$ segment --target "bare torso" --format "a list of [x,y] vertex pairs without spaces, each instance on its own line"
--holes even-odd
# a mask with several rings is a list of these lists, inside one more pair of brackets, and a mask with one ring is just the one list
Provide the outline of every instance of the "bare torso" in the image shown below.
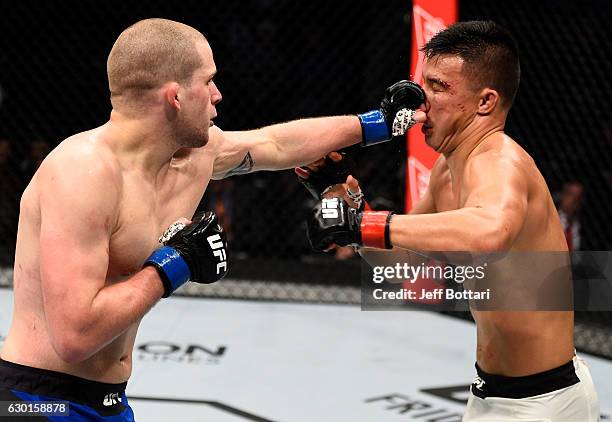
[[[41,220],[39,181],[36,173],[22,196],[15,261],[13,321],[2,351],[2,359],[29,366],[53,370],[103,382],[116,383],[126,381],[130,376],[132,365],[131,356],[138,327],[136,323],[84,362],[70,364],[61,359],[52,344],[47,327],[41,286],[40,267],[40,246],[39,239]],[[213,159],[208,147],[196,150],[189,150],[179,159],[173,159],[167,171],[155,181],[148,180],[128,165],[117,160],[117,180],[121,181],[119,200],[116,220],[108,222],[113,226],[109,247],[109,263],[106,279],[107,285],[121,282],[140,270],[145,260],[158,245],[158,238],[169,225],[181,217],[191,218],[212,175]],[[46,160],[63,160],[64,150],[81,147],[83,143],[89,143],[102,156],[117,159],[104,140],[104,131],[103,127],[74,136],[64,141]],[[70,297],[65,297],[65,306],[70,307]],[[70,171],[70,162],[65,162],[66,171]],[[66,218],[70,219],[70,209],[66,209]],[[88,224],[80,220],[74,224]]]
[[[573,337],[573,312],[557,311],[478,311],[473,309],[472,313],[477,325],[477,362],[484,371],[494,374],[510,376],[521,376],[541,372],[561,365],[571,360],[574,352]],[[567,247],[556,210],[547,186],[531,157],[517,144],[508,137],[500,133],[483,142],[469,157],[464,169],[468,169],[470,160],[479,155],[488,154],[494,161],[496,156],[510,156],[528,177],[528,202],[526,216],[522,227],[511,248],[512,251],[566,251]],[[442,161],[432,176],[433,190],[436,212],[448,211],[462,208],[465,204],[465,198],[462,193],[462,178],[465,174],[458,174],[452,177],[448,166]]]

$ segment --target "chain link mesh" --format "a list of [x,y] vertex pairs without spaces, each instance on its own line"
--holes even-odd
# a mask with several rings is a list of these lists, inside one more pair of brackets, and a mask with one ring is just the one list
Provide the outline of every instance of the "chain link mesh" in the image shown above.
[[[4,4],[0,17],[2,28],[0,64],[0,267],[12,267],[20,195],[41,160],[51,148],[70,135],[99,125],[109,117],[110,105],[106,77],[106,57],[116,37],[125,27],[144,17],[164,17],[185,22],[203,31],[211,43],[219,72],[216,81],[223,95],[216,124],[225,129],[241,130],[307,116],[356,113],[376,107],[386,86],[409,75],[410,1],[390,0],[384,2],[257,0],[241,2],[151,1],[146,4],[84,1],[75,4],[27,0]],[[612,247],[610,202],[612,146],[611,82],[612,64],[611,10],[604,1],[511,1],[465,0],[460,3],[460,20],[492,19],[512,30],[520,46],[522,65],[522,81],[517,100],[508,120],[507,130],[534,158],[553,192],[561,192],[567,182],[577,181],[585,188],[581,214],[581,249],[608,250]],[[230,281],[204,289],[188,285],[182,293],[226,297],[358,303],[359,264],[348,250],[326,255],[312,254],[306,240],[304,218],[313,203],[290,170],[276,173],[258,173],[211,183],[200,207],[217,210],[230,236],[232,256]],[[368,149],[350,148],[360,168],[359,175],[371,206],[400,210],[403,203],[405,146],[399,141]],[[577,334],[585,339],[582,346],[610,356],[612,318],[608,313],[579,314]],[[3,283],[10,283],[10,270],[0,272]],[[596,327],[595,335],[585,335],[589,326]]]

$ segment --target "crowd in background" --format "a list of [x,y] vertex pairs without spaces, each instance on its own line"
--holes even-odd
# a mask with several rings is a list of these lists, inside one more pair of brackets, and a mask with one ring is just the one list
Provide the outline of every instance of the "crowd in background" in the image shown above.
[[[223,95],[215,124],[225,130],[244,130],[302,117],[358,113],[377,107],[386,87],[410,74],[411,1],[397,0],[365,3],[356,8],[350,0],[301,2],[260,0],[253,2],[217,2],[204,8],[198,1],[186,0],[177,5],[153,1],[146,5],[125,3],[121,8],[99,6],[94,17],[86,5],[67,7],[55,2],[41,2],[34,9],[25,2],[16,2],[4,12],[3,45],[0,61],[0,137],[5,137],[0,148],[1,193],[0,244],[2,261],[12,261],[19,200],[23,188],[47,151],[65,137],[100,125],[107,119],[110,108],[105,60],[119,31],[142,17],[159,16],[182,21],[202,30],[211,43],[218,71],[215,80]],[[506,132],[532,155],[554,194],[568,241],[575,250],[612,250],[612,211],[609,204],[612,190],[612,96],[612,63],[604,54],[612,48],[609,19],[599,6],[563,0],[553,2],[461,0],[459,20],[492,19],[512,30],[518,42],[521,58],[522,78],[518,96],[509,116]],[[312,254],[305,235],[305,218],[313,203],[291,170],[279,172],[260,172],[211,183],[200,207],[216,210],[229,232],[233,257],[274,258],[289,263],[321,255]],[[403,210],[406,147],[400,140],[369,149],[351,148],[367,200],[376,209]],[[336,252],[339,259],[350,256],[350,250]],[[23,54],[32,51],[45,54]]]
[[19,213],[20,198],[23,191],[41,163],[52,148],[50,143],[42,139],[35,139],[30,142],[27,155],[20,157],[16,150],[12,141],[7,138],[0,138],[0,240],[9,249],[0,254],[0,266],[12,266],[14,255]]
[[[281,253],[276,257],[285,258],[297,258],[310,253],[305,237],[304,218],[314,203],[291,171],[277,173],[260,173],[210,182],[199,209],[215,210],[227,233],[234,255],[238,257],[257,257],[269,252],[266,248],[261,248],[261,244],[273,240]],[[41,163],[54,146],[44,139],[36,138],[29,142],[27,148],[15,148],[14,143],[7,138],[0,138],[0,237],[10,250],[0,255],[0,266],[12,266],[19,214],[19,203],[23,191]],[[584,244],[581,214],[588,188],[578,180],[568,179],[559,191],[553,194],[570,251],[577,251]],[[384,186],[376,178],[376,162],[368,161],[366,165],[360,166],[359,173],[370,204],[376,209],[391,209],[401,211],[403,180],[403,167],[399,166],[393,179]],[[257,199],[265,196],[262,192],[273,188],[282,198],[285,205],[278,219],[268,219],[267,204]],[[354,255],[352,248],[340,248],[332,253],[337,260],[351,259]],[[257,239],[250,236],[235,236],[236,227],[239,232],[244,225],[249,227],[248,232],[262,234]],[[19,149],[27,154],[18,154]]]

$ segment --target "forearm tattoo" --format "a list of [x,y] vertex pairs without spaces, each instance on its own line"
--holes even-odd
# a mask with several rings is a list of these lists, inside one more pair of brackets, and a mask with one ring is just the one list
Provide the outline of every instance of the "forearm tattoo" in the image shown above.
[[248,173],[252,171],[254,163],[250,153],[248,151],[241,163],[236,167],[225,174],[225,177],[228,177],[236,175],[240,175]]

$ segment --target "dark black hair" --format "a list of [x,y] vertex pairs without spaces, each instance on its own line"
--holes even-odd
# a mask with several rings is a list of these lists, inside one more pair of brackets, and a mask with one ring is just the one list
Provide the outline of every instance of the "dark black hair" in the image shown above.
[[492,21],[469,21],[456,23],[435,35],[421,48],[427,58],[445,55],[454,55],[462,58],[465,64],[464,69],[471,81],[478,85],[475,89],[481,89],[487,86],[499,92],[502,104],[510,106],[514,100],[520,82],[520,65],[517,45],[511,33]]

